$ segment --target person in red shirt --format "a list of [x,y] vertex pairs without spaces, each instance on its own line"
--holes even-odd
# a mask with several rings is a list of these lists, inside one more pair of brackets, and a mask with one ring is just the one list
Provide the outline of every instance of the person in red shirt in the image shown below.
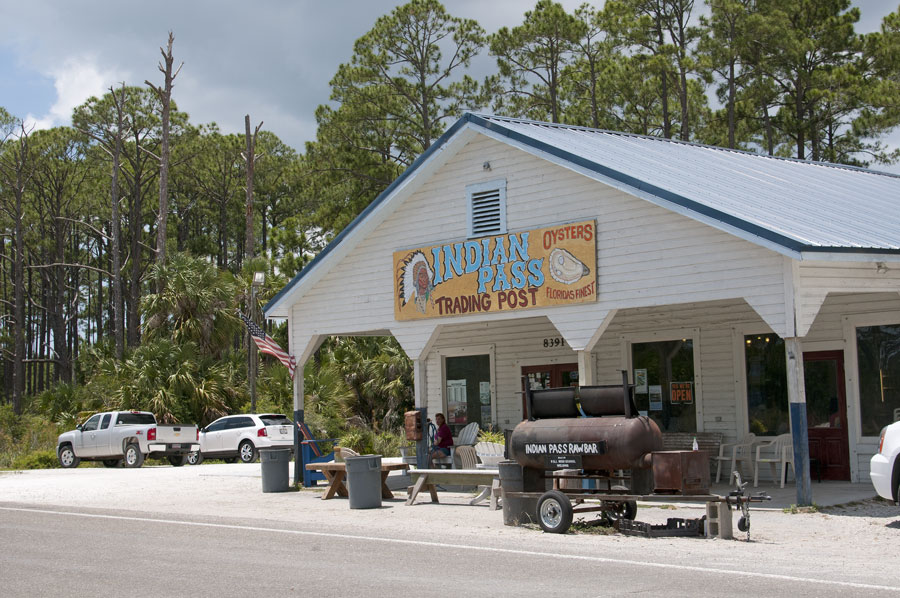
[[[446,423],[443,413],[437,413],[435,417],[437,429],[432,450],[429,456],[429,460],[432,461],[437,458],[445,458],[451,455],[450,447],[454,445],[450,428]],[[432,465],[430,462],[429,467]]]

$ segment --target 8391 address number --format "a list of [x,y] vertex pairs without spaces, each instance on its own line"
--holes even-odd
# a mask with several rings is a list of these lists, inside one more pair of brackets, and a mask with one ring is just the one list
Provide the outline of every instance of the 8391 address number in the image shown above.
[[550,348],[565,347],[566,345],[565,340],[561,337],[553,337],[549,338],[543,338],[543,348]]

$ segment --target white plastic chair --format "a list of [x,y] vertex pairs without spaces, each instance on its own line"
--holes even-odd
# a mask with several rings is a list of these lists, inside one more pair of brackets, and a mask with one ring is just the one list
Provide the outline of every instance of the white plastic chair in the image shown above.
[[497,468],[500,462],[503,458],[505,446],[502,444],[491,442],[478,442],[475,446],[475,452],[482,466],[488,468]]
[[455,447],[456,446],[475,445],[480,428],[478,422],[471,422],[462,429],[454,442]]
[[771,470],[773,479],[775,479],[776,471],[776,465],[780,463],[781,467],[780,485],[782,489],[785,484],[787,473],[787,467],[789,464],[793,470],[794,466],[793,451],[793,444],[790,432],[774,437],[772,440],[764,441],[757,445],[755,453],[754,470],[754,487],[758,486],[758,472],[760,463],[769,463]]
[[711,458],[717,462],[717,470],[715,479],[715,483],[719,482],[723,462],[730,462],[730,466],[728,470],[729,482],[730,483],[731,472],[735,471],[736,465],[740,463],[740,471],[743,476],[743,462],[753,459],[753,445],[757,440],[755,434],[749,433],[736,443],[722,443],[719,447],[719,454]]

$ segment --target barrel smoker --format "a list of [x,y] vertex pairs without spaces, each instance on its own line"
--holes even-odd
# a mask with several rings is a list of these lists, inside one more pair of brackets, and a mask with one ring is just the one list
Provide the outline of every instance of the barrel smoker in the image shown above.
[[[525,519],[536,520],[546,532],[563,533],[570,527],[574,513],[600,512],[603,523],[619,524],[635,518],[638,498],[651,499],[663,494],[680,494],[682,499],[704,500],[708,503],[719,498],[709,495],[709,467],[707,453],[700,451],[663,451],[662,432],[652,419],[638,413],[633,400],[634,386],[628,384],[628,372],[622,371],[622,385],[568,387],[525,391],[527,419],[516,426],[507,441],[509,461],[501,464],[505,523],[512,524]],[[743,499],[732,495],[731,500],[738,506]],[[585,499],[600,499],[589,505]]]
[[[623,372],[623,385],[570,387],[536,390],[526,389],[526,406],[528,418],[516,426],[509,439],[509,458],[515,460],[521,468],[521,490],[525,493],[544,493],[535,506],[538,521],[546,531],[565,531],[571,523],[573,509],[565,491],[574,491],[579,495],[647,495],[653,490],[652,453],[662,449],[662,436],[657,424],[647,416],[639,415],[633,401],[633,386],[627,383],[627,373]],[[637,509],[635,500],[602,500],[596,510],[609,520],[634,518]],[[547,491],[550,480],[554,480],[557,489]]]

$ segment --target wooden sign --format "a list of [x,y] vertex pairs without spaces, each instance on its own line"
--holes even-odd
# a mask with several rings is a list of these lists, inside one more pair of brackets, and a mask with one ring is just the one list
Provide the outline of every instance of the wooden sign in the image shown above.
[[594,220],[562,225],[394,252],[395,319],[406,320],[517,310],[543,306],[566,305],[597,301],[596,246],[596,229]]

